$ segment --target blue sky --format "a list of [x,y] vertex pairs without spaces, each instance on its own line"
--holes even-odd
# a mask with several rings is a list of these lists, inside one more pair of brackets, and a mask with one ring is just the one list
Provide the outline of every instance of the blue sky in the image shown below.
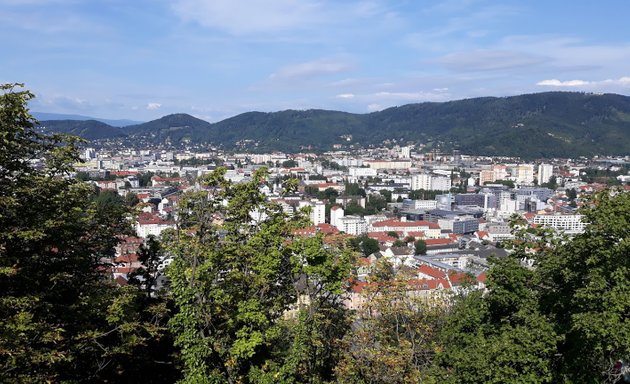
[[365,113],[397,105],[427,101],[443,101],[480,96],[502,96],[553,90],[565,90],[630,94],[630,1],[551,0],[509,1],[457,0],[434,1],[414,0],[402,1],[305,0],[0,0],[0,82],[22,82],[38,96],[30,105],[33,111],[83,114],[97,117],[149,120],[180,111],[214,122],[250,110],[266,111],[317,108]]

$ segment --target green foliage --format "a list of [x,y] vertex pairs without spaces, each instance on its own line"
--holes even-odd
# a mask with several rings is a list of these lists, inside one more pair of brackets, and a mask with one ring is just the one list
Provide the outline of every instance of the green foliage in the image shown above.
[[141,174],[138,177],[139,185],[142,187],[151,186],[151,180],[152,178],[155,174],[154,173],[149,171]]
[[484,185],[491,184],[500,184],[506,186],[510,188],[515,188],[515,184],[514,181],[510,180],[497,180],[493,182],[485,182]]
[[[335,352],[332,344],[320,345],[328,333],[342,332],[342,322],[330,322],[326,314],[343,317],[343,309],[339,307],[342,284],[349,272],[348,254],[340,254],[324,248],[321,237],[306,239],[292,239],[293,230],[306,224],[302,217],[288,218],[277,204],[268,203],[258,187],[267,176],[266,170],[257,171],[250,182],[232,185],[223,178],[225,170],[220,169],[200,180],[208,190],[184,194],[179,205],[181,231],[166,238],[167,248],[176,257],[168,270],[173,297],[179,311],[170,322],[176,343],[181,348],[185,377],[184,382],[239,382],[252,381],[271,382],[273,377],[308,377],[312,375],[329,375]],[[308,316],[300,313],[296,327],[287,330],[282,316],[305,294],[308,298]],[[285,347],[294,352],[287,355]]]
[[426,243],[424,240],[420,239],[414,243],[414,250],[415,248],[414,254],[417,255],[426,255],[427,248]]
[[542,182],[541,187],[544,187],[554,190],[558,188],[557,180],[556,176],[552,175],[547,183],[543,183]]
[[580,179],[585,182],[590,183],[607,183],[613,180],[617,181],[616,177],[620,175],[626,175],[630,171],[630,167],[625,165],[616,170],[607,169],[585,168],[580,171]]
[[357,252],[361,252],[364,256],[368,256],[380,250],[379,246],[379,242],[375,239],[370,238],[364,234],[351,239],[350,244]]
[[425,190],[421,189],[419,190],[414,190],[410,192],[409,197],[410,199],[417,200],[434,200],[436,196],[444,193],[443,191]]
[[[91,382],[119,381],[124,377],[133,377],[134,368],[147,368],[146,380],[150,382],[156,369],[152,360],[134,360],[143,346],[164,332],[158,321],[164,313],[154,308],[150,309],[143,306],[135,289],[119,289],[105,274],[107,265],[104,261],[112,257],[120,235],[130,233],[125,207],[114,200],[114,196],[104,193],[97,195],[92,187],[69,176],[74,172],[72,165],[79,160],[75,138],[58,135],[48,136],[34,132],[35,123],[25,107],[33,95],[26,91],[15,91],[16,85],[3,85],[0,100],[0,226],[0,362],[0,382]],[[143,321],[144,311],[153,311],[152,321]],[[39,159],[42,166],[37,168],[32,162]]]
[[297,161],[293,160],[294,159],[290,159],[282,162],[282,167],[287,168],[294,168],[298,166],[298,165]]
[[517,259],[511,257],[494,261],[488,279],[489,294],[484,298],[480,292],[474,292],[464,298],[456,300],[442,333],[442,340],[445,350],[438,356],[443,370],[443,379],[448,382],[457,383],[477,382],[492,383],[553,383],[553,360],[559,338],[554,331],[552,323],[539,312],[532,281],[532,272],[521,266]]
[[436,302],[420,297],[409,296],[405,281],[393,280],[393,271],[384,274],[363,292],[367,305],[358,311],[354,327],[345,340],[344,355],[336,370],[338,382],[343,383],[400,383],[435,382],[433,368],[436,353],[440,350],[439,331],[445,318],[444,313],[445,308]]
[[360,184],[356,183],[346,183],[345,186],[345,195],[350,196],[359,196],[366,197],[366,193],[364,189],[362,188]]
[[559,345],[560,380],[581,381],[612,381],[615,376],[613,366],[618,360],[628,361],[630,354],[630,324],[627,320],[627,315],[630,311],[630,240],[630,194],[622,193],[612,196],[610,192],[606,191],[597,195],[582,212],[588,225],[584,233],[576,236],[566,243],[537,254],[538,278],[544,285],[541,291],[541,307],[554,321],[556,332],[565,335],[563,342]]

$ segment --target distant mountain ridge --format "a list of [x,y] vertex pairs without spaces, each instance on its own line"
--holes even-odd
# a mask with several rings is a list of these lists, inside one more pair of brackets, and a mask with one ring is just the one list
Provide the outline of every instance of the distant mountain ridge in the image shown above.
[[322,150],[330,149],[336,144],[353,144],[361,146],[378,145],[388,140],[395,140],[399,143],[420,143],[447,149],[457,148],[466,154],[516,156],[527,158],[565,157],[630,154],[630,97],[613,94],[593,94],[566,92],[547,92],[507,97],[486,97],[436,103],[432,102],[405,105],[367,114],[360,114],[323,110],[288,110],[268,113],[260,112],[247,112],[213,124],[186,114],[169,115],[146,123],[123,127],[121,131],[132,137],[142,138],[150,142],[175,144],[203,142],[221,145],[227,149],[237,148],[237,142],[247,141],[246,149],[261,151],[277,150],[291,152],[307,147]]
[[83,121],[79,120],[48,120],[40,122],[40,126],[44,131],[62,133],[81,137],[88,140],[94,140],[127,137],[129,135],[120,128],[111,126],[102,122],[94,120],[87,120]]
[[77,120],[81,121],[92,120],[99,121],[114,127],[122,127],[131,125],[136,124],[140,124],[144,122],[126,119],[105,119],[73,114],[65,114],[42,112],[32,112],[32,115],[37,119],[41,121],[56,120]]

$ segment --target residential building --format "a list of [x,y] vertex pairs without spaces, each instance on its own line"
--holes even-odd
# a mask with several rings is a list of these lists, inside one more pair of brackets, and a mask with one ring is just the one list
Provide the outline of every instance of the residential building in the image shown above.
[[549,227],[563,232],[570,235],[573,234],[578,234],[583,232],[586,224],[582,220],[582,215],[576,214],[544,214],[534,216],[533,223],[537,225]]
[[553,174],[553,167],[551,164],[547,164],[541,163],[538,167],[538,184],[548,183],[550,179]]

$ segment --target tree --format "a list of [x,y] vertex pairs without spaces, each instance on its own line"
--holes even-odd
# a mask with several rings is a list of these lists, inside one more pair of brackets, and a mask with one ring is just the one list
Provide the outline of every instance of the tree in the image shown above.
[[352,196],[359,196],[366,197],[366,193],[364,189],[357,183],[347,183],[346,182],[344,191],[345,195]]
[[553,176],[550,176],[549,180],[547,183],[543,183],[541,186],[554,190],[558,187],[557,180],[556,176],[552,175]]
[[138,178],[139,184],[141,187],[150,186],[152,177],[155,175],[154,173],[149,171],[149,172],[144,173],[140,174]]
[[556,332],[564,336],[559,346],[557,382],[564,381],[599,382],[603,381],[612,382],[619,378],[619,372],[615,370],[615,364],[621,360],[628,362],[630,355],[630,323],[626,320],[630,309],[630,258],[630,194],[605,191],[596,195],[581,212],[587,225],[585,231],[568,241],[559,242],[536,255],[537,277],[541,284],[541,308],[553,319]]
[[435,382],[433,368],[435,356],[440,349],[439,336],[443,321],[445,308],[436,296],[435,301],[411,294],[406,280],[397,280],[390,262],[379,262],[376,266],[376,271],[371,275],[370,284],[365,287],[362,293],[365,305],[357,311],[354,326],[345,339],[344,354],[336,370],[338,382],[343,383],[401,383]]
[[333,203],[335,202],[336,197],[340,196],[339,195],[338,191],[335,189],[330,187],[325,189],[323,193],[322,199],[325,199]]
[[414,243],[414,247],[415,251],[414,254],[417,255],[426,255],[427,249],[426,243],[424,240],[420,239]]
[[133,207],[137,205],[140,201],[137,195],[138,194],[136,194],[132,192],[128,192],[125,196],[125,204],[130,207]]
[[287,160],[282,162],[282,167],[287,168],[293,168],[298,166],[298,164],[295,160],[291,159]]
[[394,247],[401,247],[406,246],[406,243],[404,241],[397,239],[399,240],[394,241],[393,244]]
[[[272,381],[274,377],[292,377],[325,376],[335,356],[330,345],[321,345],[327,332],[340,332],[341,320],[330,323],[323,313],[328,313],[332,319],[343,315],[335,298],[347,276],[347,256],[324,248],[321,237],[303,240],[292,237],[295,230],[308,224],[302,216],[288,217],[279,206],[266,200],[258,187],[268,176],[265,169],[257,171],[250,182],[233,185],[224,179],[225,169],[220,169],[199,180],[206,189],[184,194],[179,205],[179,231],[166,238],[167,248],[175,257],[168,271],[172,294],[178,310],[170,324],[181,352],[186,383]],[[282,318],[302,294],[308,295],[311,305],[299,314],[296,327],[288,329]]]
[[382,190],[378,192],[384,197],[386,203],[387,202],[391,202],[392,200],[392,192],[388,190]]
[[375,239],[373,239],[364,234],[351,239],[351,244],[355,250],[361,252],[365,256],[369,256],[374,253],[380,250],[379,246],[379,242]]
[[480,290],[457,298],[441,333],[441,342],[445,349],[438,355],[439,366],[443,368],[441,375],[444,381],[455,383],[479,382],[490,383],[519,382],[526,383],[554,383],[554,369],[553,360],[556,349],[556,344],[560,339],[553,329],[553,324],[538,309],[537,297],[534,287],[533,272],[520,265],[517,257],[507,257],[503,259],[494,259],[488,277],[488,293],[485,297]]
[[[43,135],[35,131],[35,122],[26,109],[26,104],[33,96],[29,91],[17,91],[18,84],[0,85],[0,171],[0,289],[0,382],[87,382],[120,381],[133,367],[133,357],[144,343],[162,332],[159,323],[139,321],[138,315],[143,310],[133,289],[119,289],[104,273],[109,266],[103,261],[112,257],[119,237],[130,229],[123,205],[114,204],[106,195],[97,196],[93,187],[72,177],[74,163],[80,161],[77,146],[78,139],[61,135]],[[143,366],[151,370],[153,361],[146,361]],[[153,376],[150,370],[145,376],[149,382]],[[157,311],[154,318],[162,318]]]

